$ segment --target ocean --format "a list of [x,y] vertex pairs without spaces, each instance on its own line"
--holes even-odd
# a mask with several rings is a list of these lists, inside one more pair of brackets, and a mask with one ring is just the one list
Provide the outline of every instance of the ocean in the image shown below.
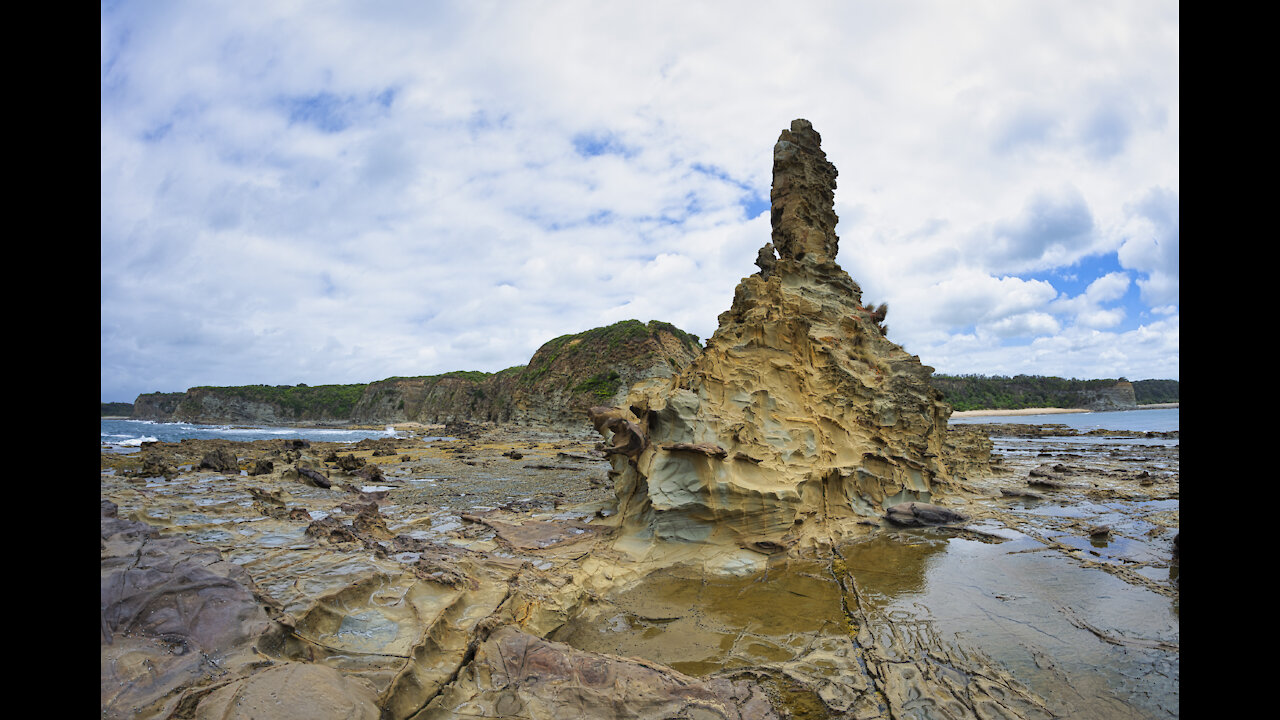
[[124,450],[140,447],[143,442],[177,442],[183,439],[224,439],[236,441],[248,441],[276,439],[303,439],[311,441],[342,442],[356,442],[363,439],[402,437],[390,425],[383,430],[369,430],[232,425],[207,425],[178,422],[158,422],[142,420],[101,418],[101,447]]
[[[101,446],[122,449],[141,447],[142,442],[176,442],[186,438],[246,441],[281,438],[299,438],[313,441],[354,442],[368,438],[404,437],[389,426],[382,430],[368,430],[231,425],[206,425],[176,422],[170,423],[104,417],[101,421]],[[952,425],[982,423],[1061,424],[1083,432],[1096,429],[1163,432],[1179,430],[1179,408],[1162,408],[1100,412],[951,418]]]
[[1179,430],[1179,408],[1158,408],[1114,411],[1029,415],[999,415],[957,418],[953,417],[949,420],[950,425],[967,424],[994,424],[998,423],[1021,424],[1057,424],[1066,426],[1081,432],[1100,429],[1142,432],[1167,432]]

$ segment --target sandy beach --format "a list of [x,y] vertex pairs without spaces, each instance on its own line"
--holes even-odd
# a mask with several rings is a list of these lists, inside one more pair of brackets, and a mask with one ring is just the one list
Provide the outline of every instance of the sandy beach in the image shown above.
[[1083,413],[1090,411],[1083,409],[1053,408],[1023,408],[1021,409],[996,409],[961,411],[953,412],[951,417],[975,417],[998,416],[1012,416],[1050,414]]
[[[1051,414],[1086,413],[1093,411],[1075,408],[1023,408],[1021,409],[991,409],[954,412],[951,417],[959,418],[968,417],[1008,416],[1017,416]],[[1179,403],[1157,403],[1159,404],[1141,405],[1133,409],[1156,409],[1177,408]]]

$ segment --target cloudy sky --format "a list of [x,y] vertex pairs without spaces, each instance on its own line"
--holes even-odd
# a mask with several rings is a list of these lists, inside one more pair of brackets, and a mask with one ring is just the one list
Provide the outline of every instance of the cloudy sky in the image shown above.
[[862,286],[864,301],[889,303],[889,336],[938,372],[1142,378],[1179,378],[1179,4],[1168,0],[924,2],[532,2],[125,2],[101,5],[101,400],[130,402],[140,393],[207,385],[355,383],[463,369],[493,371],[525,363],[542,342],[626,319],[664,320],[707,339],[768,236],[772,145],[794,117],[811,120],[838,172],[839,264]]

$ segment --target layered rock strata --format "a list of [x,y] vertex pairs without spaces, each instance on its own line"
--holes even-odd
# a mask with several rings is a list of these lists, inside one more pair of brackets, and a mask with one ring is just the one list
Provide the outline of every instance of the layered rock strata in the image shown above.
[[[701,541],[717,536],[754,548],[831,542],[855,530],[859,520],[882,516],[885,508],[902,501],[937,501],[962,463],[944,462],[950,409],[929,382],[932,369],[884,336],[876,309],[863,306],[860,287],[834,262],[838,250],[833,203],[837,172],[820,147],[820,135],[802,118],[783,131],[773,151],[772,242],[759,253],[760,272],[739,282],[731,308],[719,317],[719,326],[703,352],[678,376],[636,384],[618,417],[636,426],[647,441],[641,453],[611,455],[620,513],[630,529],[662,540]],[[629,427],[619,422],[601,430],[607,439]]]

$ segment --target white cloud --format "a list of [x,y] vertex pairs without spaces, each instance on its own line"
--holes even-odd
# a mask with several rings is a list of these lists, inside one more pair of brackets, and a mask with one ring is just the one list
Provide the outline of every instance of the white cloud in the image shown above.
[[1118,300],[1124,296],[1130,284],[1130,280],[1127,274],[1117,272],[1105,275],[1093,281],[1086,290],[1085,295],[1090,303],[1097,304]]
[[1146,275],[1137,281],[1146,302],[1153,306],[1178,302],[1179,217],[1179,196],[1176,191],[1157,186],[1147,190],[1139,200],[1127,206],[1121,233],[1123,240],[1117,252],[1121,265]]
[[1104,304],[1119,300],[1124,297],[1130,285],[1130,277],[1124,272],[1113,272],[1098,278],[1089,284],[1085,291],[1079,295],[1072,297],[1061,296],[1048,307],[1052,312],[1070,317],[1072,323],[1084,328],[1103,329],[1116,327],[1126,319],[1126,311],[1122,308],[1103,308]]
[[1052,335],[1038,337],[1028,344],[1015,346],[1001,345],[977,334],[957,335],[938,345],[913,350],[921,353],[921,359],[943,374],[965,374],[1010,375],[1025,374],[1083,378],[1176,379],[1179,375],[1178,317],[1174,316],[1129,331],[1117,332],[1074,326]]
[[1038,191],[1028,198],[1022,211],[1012,219],[997,221],[984,239],[980,240],[986,261],[990,267],[1012,272],[1068,265],[1087,253],[1091,245],[1094,222],[1089,207],[1078,190],[1070,185],[1054,189]]
[[[107,400],[201,384],[358,382],[459,369],[495,370],[525,362],[542,341],[627,317],[667,320],[707,338],[769,235],[768,215],[747,218],[746,204],[769,196],[772,142],[794,117],[813,121],[839,174],[840,260],[872,302],[889,301],[891,333],[919,353],[938,347],[977,371],[997,359],[979,346],[1006,338],[1061,338],[1073,330],[1050,305],[1058,294],[1049,284],[1008,275],[1065,266],[1088,254],[1116,251],[1151,312],[1177,324],[1178,9],[1166,3],[1075,3],[1069,8],[1009,1],[976,7],[930,2],[875,4],[801,2],[781,17],[772,4],[743,2],[727,15],[714,6],[674,3],[333,3],[322,7],[234,2],[104,5],[101,36],[102,392]],[[1091,326],[1113,329],[1099,313]]]
[[1060,331],[1060,324],[1051,314],[1039,312],[1030,312],[1006,317],[990,324],[991,331],[996,335],[1002,337],[1017,337],[1049,335]]

